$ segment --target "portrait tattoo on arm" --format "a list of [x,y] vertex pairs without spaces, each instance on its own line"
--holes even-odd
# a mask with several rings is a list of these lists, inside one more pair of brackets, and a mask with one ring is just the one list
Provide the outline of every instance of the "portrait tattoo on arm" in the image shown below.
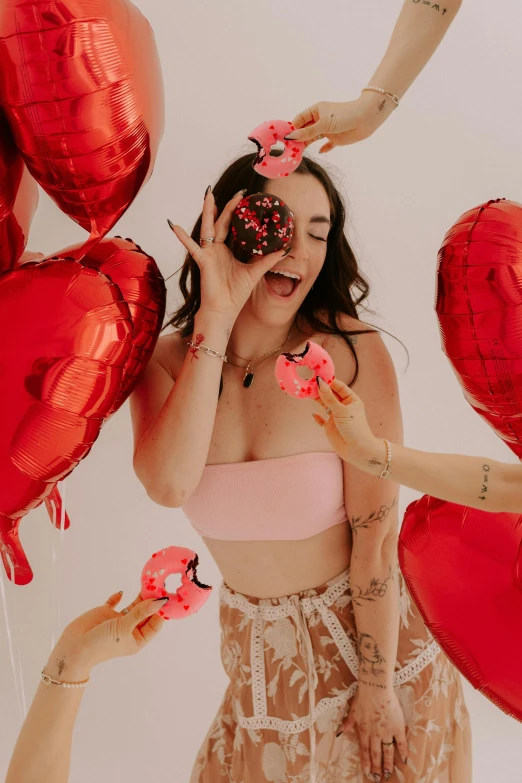
[[385,669],[379,667],[386,661],[379,650],[376,640],[371,635],[364,633],[359,633],[357,640],[357,649],[359,664],[359,676],[362,674],[374,676],[378,676],[385,673]]
[[490,470],[490,466],[485,463],[482,467],[483,472],[484,470],[483,483],[481,489],[481,493],[478,498],[483,501],[487,500],[486,496],[488,488],[488,475]]
[[381,506],[378,511],[372,511],[367,517],[352,517],[349,521],[350,526],[352,531],[355,533],[362,529],[368,529],[374,522],[383,522],[388,516],[390,512],[398,503],[398,499],[395,499],[389,507],[385,505]]

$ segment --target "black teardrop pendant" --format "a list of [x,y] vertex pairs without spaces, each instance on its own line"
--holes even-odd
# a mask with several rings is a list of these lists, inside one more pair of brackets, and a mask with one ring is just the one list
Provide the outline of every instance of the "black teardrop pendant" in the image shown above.
[[243,382],[243,387],[247,388],[251,387],[254,381],[254,374],[253,372],[249,372],[245,374]]

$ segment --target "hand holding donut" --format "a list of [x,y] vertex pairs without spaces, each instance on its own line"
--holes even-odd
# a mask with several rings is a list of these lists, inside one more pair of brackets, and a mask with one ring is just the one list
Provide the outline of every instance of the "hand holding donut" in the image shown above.
[[326,419],[316,413],[312,414],[316,423],[323,427],[330,443],[341,458],[347,462],[356,464],[360,463],[361,454],[385,453],[385,446],[372,432],[368,423],[363,402],[352,389],[338,379],[334,379],[329,385],[322,380],[318,381],[319,398],[317,402],[327,414]]
[[373,92],[364,92],[358,99],[346,102],[319,102],[300,112],[293,121],[297,130],[287,135],[287,139],[303,142],[307,146],[327,136],[327,142],[320,148],[319,153],[328,153],[336,147],[352,144],[370,137],[384,122],[396,107],[393,102],[381,94]]
[[165,606],[169,599],[143,600],[140,595],[122,612],[118,612],[115,608],[121,600],[122,593],[115,593],[103,605],[90,610],[77,618],[66,627],[57,643],[44,672],[52,677],[71,682],[88,678],[91,670],[96,665],[111,658],[132,655],[138,652],[157,636],[165,622],[157,613]]
[[215,203],[213,195],[209,188],[205,196],[202,217],[200,247],[181,227],[168,222],[171,228],[192,257],[200,270],[201,280],[201,309],[226,315],[235,319],[251,295],[253,290],[264,274],[277,264],[289,252],[290,248],[263,256],[255,256],[249,263],[244,264],[237,260],[225,242],[229,233],[233,213],[244,196],[245,191],[239,192],[225,207],[219,218],[215,221]]

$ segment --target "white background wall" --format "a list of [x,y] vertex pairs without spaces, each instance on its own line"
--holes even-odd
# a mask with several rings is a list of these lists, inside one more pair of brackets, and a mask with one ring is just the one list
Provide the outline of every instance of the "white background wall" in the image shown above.
[[[522,201],[520,46],[521,13],[519,0],[466,0],[440,49],[392,117],[372,139],[326,156],[337,168],[349,198],[352,235],[363,266],[373,284],[372,306],[379,312],[379,323],[406,342],[412,360],[406,375],[404,351],[388,339],[400,378],[407,444],[417,448],[478,454],[514,461],[508,450],[467,406],[441,348],[433,306],[436,254],[444,233],[462,212],[489,198],[504,197]],[[264,119],[289,118],[315,100],[356,98],[382,56],[401,5],[400,0],[337,0],[249,3],[242,0],[138,1],[155,30],[163,64],[167,103],[167,125],[155,175],[114,232],[133,238],[156,258],[165,277],[178,268],[182,255],[166,222],[167,217],[191,229],[205,191],[228,161],[244,150],[247,133]],[[219,572],[180,511],[157,507],[147,497],[132,471],[130,422],[127,404],[107,425],[90,455],[67,481],[66,500],[72,523],[60,554],[59,539],[41,507],[22,523],[22,540],[36,574],[32,585],[15,589],[6,585],[10,621],[17,624],[27,700],[31,699],[55,633],[69,620],[123,588],[129,601],[137,594],[142,565],[154,550],[172,544],[192,547],[201,554],[201,579],[218,586]],[[202,612],[181,623],[168,624],[159,640],[137,658],[114,661],[97,669],[86,692],[75,735],[71,780],[77,783],[96,781],[187,781],[195,754],[221,699],[225,684],[218,653],[219,636],[216,593]],[[466,685],[474,732],[474,782],[522,781],[521,727]],[[0,619],[0,773],[5,773],[19,725],[5,626]],[[29,247],[49,253],[83,238],[85,234],[42,195]],[[403,490],[402,509],[418,494]],[[177,293],[170,282],[170,310]]]

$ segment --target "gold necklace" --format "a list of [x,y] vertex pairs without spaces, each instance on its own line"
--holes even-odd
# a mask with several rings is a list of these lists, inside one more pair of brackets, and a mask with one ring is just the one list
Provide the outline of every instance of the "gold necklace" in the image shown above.
[[[282,344],[275,349],[259,356],[255,357],[248,361],[247,365],[239,365],[228,359],[228,363],[246,370],[243,380],[243,384],[244,388],[250,388],[255,380],[254,368],[254,362],[261,363],[261,361],[273,355],[282,349],[289,339],[293,327],[293,323],[289,332],[283,344]],[[241,359],[242,358],[231,351],[229,352]],[[242,360],[246,361],[248,360],[244,359]]]

